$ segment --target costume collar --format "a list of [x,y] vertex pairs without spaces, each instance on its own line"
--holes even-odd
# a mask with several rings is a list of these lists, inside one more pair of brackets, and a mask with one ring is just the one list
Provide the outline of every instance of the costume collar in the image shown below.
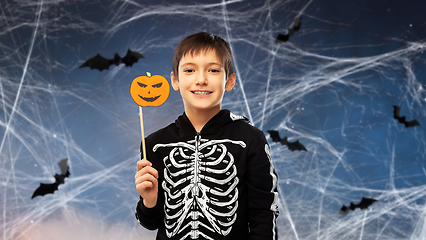
[[[222,109],[221,111],[214,116],[205,124],[200,133],[201,135],[216,133],[218,129],[225,125],[226,125],[235,121],[244,121],[249,122],[249,120],[245,117],[233,114],[233,113],[226,109]],[[184,112],[175,122],[178,128],[180,128],[184,131],[187,132],[191,132],[195,134],[197,133],[195,129],[190,121],[187,116],[185,112]]]

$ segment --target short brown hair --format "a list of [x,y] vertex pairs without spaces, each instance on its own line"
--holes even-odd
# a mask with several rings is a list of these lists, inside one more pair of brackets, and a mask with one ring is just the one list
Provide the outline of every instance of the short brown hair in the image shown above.
[[174,75],[178,80],[178,69],[180,61],[185,54],[198,55],[202,51],[216,50],[215,51],[218,57],[222,59],[222,63],[225,69],[226,78],[228,79],[234,73],[232,57],[231,50],[227,42],[220,37],[210,33],[205,32],[201,32],[196,34],[190,35],[180,42],[175,51],[173,62],[173,71]]

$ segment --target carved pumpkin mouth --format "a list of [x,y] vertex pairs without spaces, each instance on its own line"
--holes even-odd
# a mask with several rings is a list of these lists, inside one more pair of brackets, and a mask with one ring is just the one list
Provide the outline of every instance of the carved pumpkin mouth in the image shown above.
[[138,96],[145,101],[149,102],[153,102],[157,100],[161,95],[154,97],[148,97],[150,98],[140,96],[139,94]]

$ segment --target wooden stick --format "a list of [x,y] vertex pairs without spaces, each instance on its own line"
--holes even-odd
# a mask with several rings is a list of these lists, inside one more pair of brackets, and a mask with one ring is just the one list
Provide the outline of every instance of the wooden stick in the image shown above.
[[143,107],[139,106],[140,120],[141,129],[142,141],[143,155],[143,159],[147,160],[146,159],[146,155],[145,140],[144,134],[143,119],[142,108]]

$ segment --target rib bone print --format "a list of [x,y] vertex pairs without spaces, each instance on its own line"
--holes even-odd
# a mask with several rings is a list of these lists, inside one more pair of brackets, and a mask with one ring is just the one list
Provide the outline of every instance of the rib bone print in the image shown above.
[[152,150],[155,151],[161,147],[167,147],[172,148],[169,154],[163,160],[165,166],[164,173],[164,180],[162,184],[165,194],[165,224],[167,236],[170,238],[178,234],[185,232],[181,239],[198,239],[202,237],[206,239],[214,239],[205,233],[212,232],[216,232],[225,237],[231,230],[232,226],[237,217],[236,213],[238,206],[238,192],[237,185],[239,181],[233,155],[227,149],[226,144],[235,144],[245,148],[246,144],[241,141],[235,141],[226,139],[222,140],[206,140],[197,135],[195,139],[187,142],[182,142],[167,144],[156,144]]

